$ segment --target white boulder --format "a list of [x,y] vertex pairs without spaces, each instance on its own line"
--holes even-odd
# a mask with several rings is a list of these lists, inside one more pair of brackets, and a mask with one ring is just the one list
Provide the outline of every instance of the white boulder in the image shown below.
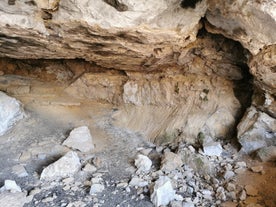
[[81,165],[80,160],[76,152],[70,151],[58,160],[52,164],[47,167],[42,171],[40,179],[43,180],[55,180],[63,178],[72,176],[80,169]]
[[89,128],[86,126],[83,126],[76,128],[71,131],[69,137],[63,142],[63,146],[64,145],[71,148],[76,149],[82,152],[88,152],[94,149],[94,147],[91,134]]
[[0,136],[4,135],[9,129],[11,129],[14,124],[18,121],[24,117],[24,112],[21,103],[14,98],[10,97],[4,93],[0,91]]
[[137,171],[138,173],[143,172],[148,172],[150,169],[152,165],[152,162],[147,156],[139,154],[135,160],[135,165],[138,169]]
[[155,206],[167,205],[172,201],[175,199],[176,195],[171,182],[170,178],[166,176],[161,176],[155,183],[152,194],[151,195],[151,200]]

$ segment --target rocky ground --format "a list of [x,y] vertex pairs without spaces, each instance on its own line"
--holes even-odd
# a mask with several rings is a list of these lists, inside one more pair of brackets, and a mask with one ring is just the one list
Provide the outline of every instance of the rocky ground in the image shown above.
[[[147,141],[145,137],[132,131],[114,126],[112,116],[119,108],[110,105],[83,101],[55,94],[50,95],[44,92],[44,95],[34,94],[16,97],[23,103],[25,111],[25,118],[18,122],[14,128],[5,135],[0,137],[0,151],[1,161],[0,181],[1,185],[0,202],[1,206],[22,206],[26,207],[37,206],[66,206],[70,207],[91,206],[181,206],[189,207],[194,206],[223,206],[227,207],[238,206],[267,206],[272,207],[276,205],[275,195],[276,189],[274,184],[276,180],[276,172],[275,163],[263,163],[241,155],[232,143],[225,141],[199,143],[195,145],[179,142],[157,146]],[[81,126],[88,126],[85,130],[76,132],[77,136],[83,133],[81,137],[85,137],[83,147],[93,143],[92,147],[81,148],[74,140],[72,130]]]

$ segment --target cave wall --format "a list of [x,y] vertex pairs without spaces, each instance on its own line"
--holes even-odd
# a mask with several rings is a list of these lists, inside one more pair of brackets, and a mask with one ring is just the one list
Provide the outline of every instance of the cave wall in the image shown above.
[[[59,90],[78,98],[110,103],[122,108],[113,116],[117,124],[143,133],[151,139],[169,140],[178,136],[192,142],[196,141],[198,134],[203,133],[214,138],[222,138],[235,136],[236,126],[238,138],[245,152],[250,153],[260,148],[275,144],[276,134],[275,122],[276,44],[275,34],[276,30],[276,2],[266,0],[247,0],[218,2],[211,0],[193,1],[165,0],[135,1],[131,0],[111,1],[97,0],[93,1],[51,0],[17,1],[13,3],[6,1],[0,3],[0,57],[2,57],[0,69],[4,75],[14,74],[37,78],[46,84],[52,81],[59,84]],[[24,80],[22,84],[4,81],[2,76],[1,89],[12,94],[36,93],[30,80]],[[253,88],[255,92],[251,100]],[[52,61],[44,59],[57,59]]]

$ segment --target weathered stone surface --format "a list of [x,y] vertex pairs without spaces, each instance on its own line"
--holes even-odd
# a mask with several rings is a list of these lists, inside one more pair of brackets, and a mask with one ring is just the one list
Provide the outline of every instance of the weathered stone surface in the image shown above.
[[165,152],[165,153],[162,159],[161,164],[161,170],[165,172],[170,172],[183,165],[183,162],[180,155],[176,154],[172,152]]
[[275,146],[276,144],[276,120],[268,115],[262,112],[257,111],[256,108],[252,107],[247,110],[247,112],[241,121],[238,126],[238,139],[242,146],[242,151],[249,153],[253,152],[261,148],[268,146]]
[[[276,92],[276,45],[274,42],[274,45],[269,45],[259,52],[258,54],[251,58],[250,63],[249,61],[250,72],[254,75],[255,79],[255,84],[261,88],[265,91],[269,92],[268,93],[265,98],[270,99],[270,103],[266,102],[267,107],[271,106],[269,107],[274,107],[274,113],[276,113],[275,105],[275,101],[274,99]],[[275,4],[275,11],[276,9],[276,2]],[[275,22],[276,20],[276,16],[274,20]]]
[[94,149],[94,145],[92,139],[89,128],[86,126],[83,126],[76,128],[71,131],[69,136],[63,143],[64,146],[70,147],[74,149],[80,150],[82,152],[88,152]]
[[0,91],[0,136],[4,134],[10,129],[11,129],[14,124],[18,121],[24,117],[24,112],[20,102],[18,101],[14,98],[10,97],[4,93]]
[[52,164],[46,167],[42,172],[40,178],[42,180],[56,180],[67,177],[72,176],[80,169],[81,165],[80,160],[76,152],[70,151],[58,160]]
[[175,192],[173,189],[171,182],[169,178],[165,176],[162,176],[156,181],[154,186],[153,191],[151,195],[151,200],[155,206],[167,205],[172,201],[174,200],[175,196]]
[[208,10],[206,14],[206,18],[210,24],[207,24],[207,30],[216,33],[220,33],[232,39],[234,39],[242,43],[245,48],[249,49],[251,53],[256,54],[262,49],[266,46],[276,44],[275,27],[276,29],[276,5],[275,1],[253,1],[249,0],[233,1],[224,1],[219,3],[215,0],[208,0]]
[[[83,58],[90,61],[94,61],[98,64],[108,68],[133,69],[137,69],[150,66],[152,63],[163,64],[164,60],[171,60],[171,57],[178,52],[185,46],[196,39],[197,32],[200,27],[199,21],[204,15],[207,7],[205,1],[200,2],[194,10],[184,9],[180,6],[180,2],[175,0],[168,2],[164,0],[160,1],[153,0],[140,2],[139,4],[133,0],[124,0],[120,3],[125,6],[125,11],[120,11],[104,1],[98,0],[91,2],[87,0],[83,1],[64,0],[60,1],[52,0],[48,2],[40,0],[33,4],[26,4],[20,1],[16,1],[16,5],[10,5],[6,2],[1,2],[0,7],[0,14],[3,18],[0,19],[1,33],[1,47],[0,51],[1,55],[16,58],[45,58],[49,59],[54,58]],[[11,50],[14,46],[18,50]]]
[[134,163],[137,168],[138,168],[137,173],[143,172],[147,172],[151,169],[152,163],[152,162],[147,156],[139,154],[135,160],[135,163]]

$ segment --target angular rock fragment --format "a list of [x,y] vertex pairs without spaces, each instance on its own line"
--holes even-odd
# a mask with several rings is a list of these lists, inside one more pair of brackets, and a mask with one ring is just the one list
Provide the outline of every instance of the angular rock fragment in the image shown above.
[[90,135],[90,131],[87,126],[82,126],[77,128],[76,128],[71,131],[69,137],[63,142],[63,146],[64,145],[71,148],[76,149],[82,152],[88,152],[94,149],[94,147],[91,134]]
[[276,120],[265,113],[257,111],[258,110],[254,107],[250,107],[247,111],[245,115],[242,120],[238,126],[238,139],[242,146],[242,151],[246,153],[251,153],[264,147],[275,145],[276,145],[275,141],[276,139]]
[[96,195],[94,194],[100,193],[105,189],[104,185],[97,183],[93,184],[92,183],[90,190],[90,194],[92,195]]
[[81,165],[80,160],[76,152],[70,151],[58,160],[52,164],[46,167],[42,172],[40,178],[42,180],[56,180],[67,177],[72,176],[80,169]]
[[13,180],[6,180],[4,181],[4,185],[0,190],[1,191],[5,191],[5,190],[9,191],[13,193],[20,192],[22,192],[21,187],[17,185],[15,181]]
[[155,206],[167,205],[172,201],[175,199],[175,195],[176,195],[171,182],[170,178],[166,176],[162,176],[155,182],[154,186],[153,191],[151,195],[151,200]]
[[209,156],[220,156],[223,150],[221,144],[218,142],[211,141],[203,144],[203,148],[204,154],[208,155]]
[[180,155],[176,154],[172,152],[165,152],[165,153],[162,160],[161,165],[161,170],[165,172],[170,172],[183,165],[183,162]]
[[264,162],[271,161],[275,161],[276,159],[276,146],[271,146],[267,147],[264,147],[258,150],[257,152],[257,156]]
[[0,136],[4,134],[10,129],[11,129],[14,124],[18,121],[24,117],[24,112],[20,102],[18,101],[14,98],[8,96],[4,93],[0,91]]
[[139,154],[135,160],[135,166],[138,168],[137,173],[144,172],[148,172],[150,169],[152,165],[152,162],[147,156]]
[[17,165],[12,168],[12,172],[14,173],[19,177],[24,177],[28,176],[28,174],[24,166],[22,165]]
[[148,182],[142,179],[137,177],[133,177],[129,183],[130,186],[144,187],[148,185]]

